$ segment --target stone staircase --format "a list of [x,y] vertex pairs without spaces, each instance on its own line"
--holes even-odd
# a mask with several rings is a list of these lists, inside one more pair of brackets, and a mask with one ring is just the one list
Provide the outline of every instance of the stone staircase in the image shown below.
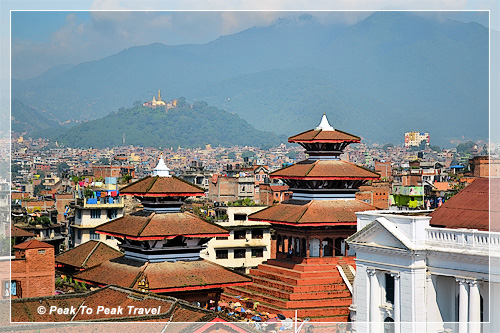
[[350,267],[351,266],[355,266],[350,264],[344,258],[340,257],[339,256],[338,261],[339,265],[342,269],[344,273],[352,287],[354,287],[354,280],[355,276],[352,271]]
[[[249,272],[254,281],[251,285],[225,288],[221,298],[227,301],[237,302],[241,300],[237,297],[246,298],[254,302],[258,302],[257,311],[261,312],[280,313],[292,319],[295,315],[295,310],[298,310],[298,318],[309,318],[313,321],[346,322],[349,314],[348,306],[352,303],[351,295],[336,266],[354,264],[353,258],[349,257],[345,259],[339,257],[327,263],[319,264],[305,264],[275,259],[269,260]],[[347,267],[348,272],[352,274]]]

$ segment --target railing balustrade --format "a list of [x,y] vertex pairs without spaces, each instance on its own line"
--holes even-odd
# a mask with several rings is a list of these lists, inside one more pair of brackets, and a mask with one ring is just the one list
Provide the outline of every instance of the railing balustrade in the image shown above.
[[500,250],[500,235],[495,233],[491,234],[485,231],[472,230],[468,229],[456,229],[434,228],[427,228],[427,242],[429,245],[438,246],[458,248],[467,248],[473,250],[475,249],[480,250],[484,250],[491,249]]

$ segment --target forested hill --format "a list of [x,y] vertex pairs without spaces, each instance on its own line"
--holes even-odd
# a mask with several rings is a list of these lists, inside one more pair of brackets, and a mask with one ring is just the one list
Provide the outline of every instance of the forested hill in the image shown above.
[[118,146],[123,145],[123,134],[125,134],[125,144],[130,145],[160,147],[202,147],[207,144],[214,146],[228,146],[241,145],[268,147],[276,145],[286,141],[286,137],[280,138],[272,133],[257,130],[238,116],[209,105],[205,102],[197,102],[193,105],[184,102],[182,97],[176,108],[166,110],[164,106],[154,109],[141,106],[136,106],[130,109],[124,109],[110,114],[101,119],[91,121],[77,125],[70,129],[61,128],[48,136],[63,145],[73,147],[89,147],[100,148]]
[[59,126],[58,122],[50,119],[46,117],[41,113],[34,109],[25,105],[18,100],[12,98],[11,105],[11,130],[18,133],[29,132],[37,131]]

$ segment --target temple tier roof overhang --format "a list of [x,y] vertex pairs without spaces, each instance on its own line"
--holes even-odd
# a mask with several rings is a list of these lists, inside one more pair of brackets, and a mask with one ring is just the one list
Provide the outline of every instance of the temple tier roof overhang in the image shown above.
[[318,180],[376,180],[380,178],[380,174],[368,169],[361,167],[349,162],[341,160],[306,160],[278,170],[269,175],[270,178],[289,179]]
[[310,201],[294,200],[293,199],[274,206],[272,206],[248,216],[249,221],[262,221],[274,224],[301,226],[354,226],[357,222],[357,218],[355,212],[370,210],[376,210],[375,206],[356,200],[324,200],[318,201],[314,200]]
[[288,142],[293,143],[312,143],[316,142],[329,143],[339,143],[343,142],[354,143],[360,143],[360,137],[341,131],[336,129],[332,131],[329,131],[312,129],[293,136],[288,139]]
[[112,236],[135,240],[151,240],[172,239],[178,236],[182,236],[191,238],[224,237],[230,235],[227,230],[215,224],[203,220],[192,213],[184,212],[158,214],[153,212],[142,210],[116,219],[96,227],[96,232]]
[[74,278],[81,281],[95,285],[102,286],[112,284],[129,288],[139,289],[139,281],[146,278],[148,282],[148,290],[154,292],[172,292],[219,288],[227,286],[251,284],[252,280],[251,277],[231,270],[206,260],[184,261],[144,262],[124,257],[120,257],[103,263],[97,267],[90,268],[75,275]]
[[144,197],[180,197],[199,196],[203,196],[205,192],[204,188],[199,187],[179,178],[175,177],[147,176],[121,189],[120,192],[123,195],[130,195]]

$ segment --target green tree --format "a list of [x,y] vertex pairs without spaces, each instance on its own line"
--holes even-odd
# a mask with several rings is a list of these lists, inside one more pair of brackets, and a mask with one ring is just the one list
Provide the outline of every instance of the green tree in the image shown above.
[[29,224],[36,225],[48,226],[52,224],[51,221],[48,217],[44,216],[38,217],[37,215]]
[[242,156],[242,158],[250,157],[254,157],[255,156],[255,152],[251,151],[244,151],[241,156]]
[[457,152],[462,153],[470,153],[471,149],[476,145],[476,143],[472,141],[468,141],[464,143],[460,143],[457,147]]
[[69,170],[70,167],[69,166],[66,162],[62,162],[57,165],[57,171],[60,176],[65,170]]
[[235,160],[236,158],[236,154],[234,152],[230,152],[228,155],[228,158],[231,159]]
[[45,188],[44,185],[40,184],[34,186],[34,196],[37,196],[41,194],[41,190],[42,192]]
[[23,169],[22,166],[16,164],[12,164],[11,166],[11,170],[12,174],[16,174],[18,171]]
[[442,150],[439,146],[435,145],[431,145],[430,148],[433,152],[434,151],[438,152],[438,153],[442,151]]

